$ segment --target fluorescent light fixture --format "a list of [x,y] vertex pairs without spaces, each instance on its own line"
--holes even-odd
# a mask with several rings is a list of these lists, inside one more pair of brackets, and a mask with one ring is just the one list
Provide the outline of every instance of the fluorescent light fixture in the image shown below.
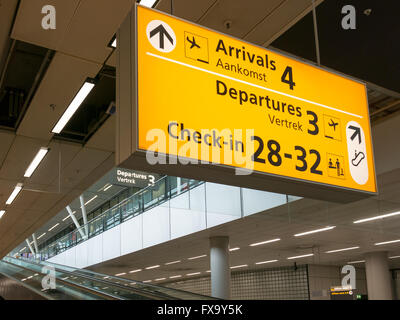
[[334,253],[344,251],[352,250],[360,248],[359,246],[354,246],[356,247],[351,247],[347,248],[339,249],[327,251],[326,253]]
[[248,265],[246,264],[242,264],[244,265],[239,265],[230,267],[230,269],[235,269],[239,268],[248,267]]
[[199,255],[201,256],[197,256],[188,258],[188,260],[193,260],[205,257],[208,255]]
[[166,265],[170,265],[174,264],[179,263],[182,261],[180,260],[176,260],[178,261],[174,261],[166,263],[164,264]]
[[351,264],[363,263],[366,261],[364,260],[361,260],[357,261],[352,261],[346,263]]
[[43,237],[46,233],[44,233],[38,237],[37,240]]
[[188,276],[198,275],[202,273],[200,272],[197,272],[193,273],[185,274]]
[[389,259],[393,259],[400,258],[400,256],[391,256],[393,257],[389,257]]
[[12,203],[18,195],[22,189],[22,184],[18,183],[20,184],[17,184],[10,196],[6,202],[6,206],[7,205],[13,204]]
[[110,185],[105,188],[104,189],[103,191],[105,192],[110,189],[113,185]]
[[23,248],[19,251],[20,253],[26,249],[26,247]]
[[205,272],[210,273],[211,273],[211,270],[208,270]]
[[249,245],[252,246],[256,246],[270,243],[282,240],[280,238],[276,238],[276,239],[269,240],[255,243]]
[[5,213],[5,210],[0,210],[0,220]]
[[26,171],[24,175],[24,177],[29,178],[31,177],[33,173],[37,168],[48,152],[49,150],[49,148],[42,147],[38,152],[30,164]]
[[230,252],[239,250],[241,248],[239,247],[236,247],[229,249]]
[[153,265],[155,266],[151,266],[144,268],[147,270],[154,269],[160,267],[160,265]]
[[151,280],[150,280],[141,281],[144,283],[148,283],[153,281]]
[[93,197],[85,203],[85,206],[92,202],[94,200],[99,196],[96,195]]
[[138,269],[134,270],[128,272],[130,273],[134,273],[142,271],[142,269]]
[[336,227],[334,226],[330,226],[323,228],[309,231],[300,233],[293,235],[296,237],[310,234],[326,231],[331,230]]
[[65,126],[69,121],[86,98],[89,94],[95,85],[96,84],[86,81],[83,85],[66,110],[53,129],[52,132],[58,134],[62,131]]
[[69,215],[67,216],[63,219],[61,220],[64,221],[66,220],[71,217]]
[[375,245],[382,245],[394,243],[400,242],[400,238],[399,240],[386,241],[386,242],[375,243]]
[[309,257],[315,255],[311,253],[312,254],[308,254],[297,256],[289,257],[286,259],[292,260],[290,259],[295,259]]
[[389,217],[396,216],[396,215],[400,215],[400,211],[396,211],[398,212],[389,213],[389,214],[380,215],[368,218],[357,220],[352,223],[358,224],[356,223],[361,223],[375,220],[382,219]]
[[104,276],[106,277],[103,277],[103,279],[107,279],[111,277],[108,276]]
[[58,223],[52,227],[48,230],[49,232],[58,226],[60,223]]
[[177,275],[169,277],[171,279],[180,278],[183,276],[181,275]]
[[117,46],[117,39],[115,38],[112,43],[111,46],[111,47],[116,48]]
[[166,280],[166,278],[157,278],[159,279],[155,279],[155,281],[159,281]]
[[149,8],[153,7],[153,5],[158,1],[156,0],[141,0],[140,3],[142,5],[147,7],[151,7]]
[[117,273],[119,274],[115,274],[115,276],[122,276],[127,274],[125,273]]
[[255,264],[257,265],[266,264],[276,262],[279,260],[267,260],[269,261],[256,262]]

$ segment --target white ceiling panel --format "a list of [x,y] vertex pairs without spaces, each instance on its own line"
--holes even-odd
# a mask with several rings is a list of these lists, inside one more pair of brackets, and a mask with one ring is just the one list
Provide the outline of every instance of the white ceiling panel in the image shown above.
[[[266,46],[270,44],[313,9],[312,8],[311,0],[285,0],[272,12],[266,15],[263,20],[256,25],[248,32],[244,38],[245,40],[259,45]],[[320,4],[324,0],[316,0],[315,2],[316,6]],[[309,31],[313,33],[313,30]]]
[[[87,77],[94,77],[100,69],[100,65],[77,58],[68,55],[57,53],[54,58],[31,103],[18,129],[17,134],[48,140],[52,137],[51,131],[82,85]],[[54,111],[49,105],[55,105]]]
[[11,132],[5,131],[0,131],[0,168],[3,163],[11,147],[15,137],[15,134]]
[[[76,10],[80,0],[28,0],[22,0],[20,5],[11,36],[12,38],[23,41],[55,50],[60,44],[62,42],[71,20]],[[45,15],[41,13],[42,9],[46,5],[53,5],[56,9],[56,30],[46,30],[42,28],[42,20]]]
[[86,144],[86,147],[94,149],[104,150],[105,151],[114,152],[115,150],[116,139],[115,136],[116,129],[115,116],[110,116],[106,121],[89,140]]
[[[177,0],[173,0],[173,15],[187,20],[195,22],[202,17],[207,10],[215,4],[219,2],[218,0],[205,0],[199,1]],[[171,0],[161,0],[156,4],[156,9],[164,12],[171,13]]]
[[0,169],[0,179],[13,180],[18,181],[22,183],[24,174],[29,165],[40,148],[47,145],[47,142],[42,140],[17,135]]
[[59,51],[100,63],[103,63],[111,51],[107,46],[120,25],[132,7],[134,0],[82,0],[69,25],[68,30],[61,44],[57,49]]

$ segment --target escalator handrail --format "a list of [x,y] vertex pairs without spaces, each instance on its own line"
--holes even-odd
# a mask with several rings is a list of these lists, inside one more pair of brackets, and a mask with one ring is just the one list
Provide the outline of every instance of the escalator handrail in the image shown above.
[[[159,292],[155,292],[144,289],[135,288],[130,285],[126,286],[107,280],[103,278],[98,278],[88,275],[82,273],[83,270],[76,269],[76,272],[68,271],[63,268],[67,267],[61,265],[47,262],[41,263],[36,262],[38,261],[23,259],[16,259],[11,257],[7,257],[13,260],[22,261],[33,264],[39,267],[43,267],[45,263],[50,266],[54,266],[57,272],[57,266],[59,271],[71,276],[77,276],[83,278],[87,280],[99,282],[105,286],[110,286],[125,290],[149,298],[156,299],[154,298],[163,299],[167,299],[172,297],[170,296]],[[116,278],[119,280],[130,281],[126,279]],[[92,272],[100,276],[104,276],[94,272]],[[141,283],[136,281],[131,281],[132,282]],[[67,281],[69,283],[73,282]],[[126,298],[120,297],[124,299]],[[172,298],[176,299],[175,297]],[[112,276],[106,276],[111,277]]]
[[[45,261],[41,263],[45,263],[51,266],[59,267],[63,271],[72,273],[74,275],[79,274],[83,276],[81,277],[86,277],[91,280],[97,280],[109,284],[123,288],[127,288],[128,287],[132,289],[138,289],[131,287],[130,283],[135,283],[144,287],[152,288],[156,290],[155,295],[161,295],[165,297],[171,297],[176,300],[178,298],[168,294],[157,291],[157,289],[160,289],[168,291],[187,295],[188,296],[192,296],[193,298],[200,297],[206,298],[211,300],[216,298],[204,295],[193,293],[178,289],[159,286],[152,284],[145,283],[135,280],[127,279],[99,273],[93,271],[83,270],[80,269],[62,265],[55,263]],[[129,285],[129,286],[120,285],[114,282],[105,279],[114,279],[120,281],[129,282]],[[22,258],[21,260],[30,262],[35,261],[36,264],[43,265],[35,260],[31,260]],[[144,290],[153,294],[153,291],[143,288],[138,290]],[[95,275],[98,277],[94,277],[90,275],[86,275],[85,273],[90,273]],[[64,268],[76,269],[73,271],[68,271]],[[11,257],[6,257],[18,260],[20,260],[15,258]]]
[[[117,296],[107,293],[91,288],[69,281],[65,280],[61,278],[57,278],[57,281],[68,285],[68,286],[77,288],[82,291],[85,291],[94,295],[101,296],[109,300],[124,300],[124,298],[119,296]],[[8,264],[15,267],[15,266],[28,271],[37,274],[44,276],[48,275],[40,271],[34,271],[26,267],[16,264],[14,264],[10,262],[3,259],[1,262]],[[23,282],[17,279],[15,279],[19,282],[23,283]]]

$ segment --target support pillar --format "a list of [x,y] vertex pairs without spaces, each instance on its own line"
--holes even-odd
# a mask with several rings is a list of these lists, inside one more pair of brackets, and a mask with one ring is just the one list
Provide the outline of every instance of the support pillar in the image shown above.
[[26,239],[26,242],[30,250],[34,257],[36,253],[35,252],[32,246],[31,245],[30,241],[28,240],[30,239]]
[[388,265],[388,259],[387,252],[372,252],[366,254],[365,264],[366,268],[366,273],[368,296],[368,300],[392,300],[392,289],[390,273]]
[[210,238],[210,260],[211,280],[212,296],[217,298],[224,299],[230,299],[231,294],[230,291],[230,274],[229,251],[229,237],[224,237],[214,237]]
[[86,239],[85,235],[76,218],[72,212],[71,208],[68,205],[66,208],[69,214],[69,215],[73,221],[80,234],[83,239]]
[[88,237],[88,227],[87,222],[88,224],[87,217],[86,209],[85,205],[83,195],[80,196],[80,201],[82,214],[84,225],[84,226],[86,237]]
[[39,252],[37,241],[35,234],[34,232],[32,235],[35,251],[36,253],[35,257],[38,258]]

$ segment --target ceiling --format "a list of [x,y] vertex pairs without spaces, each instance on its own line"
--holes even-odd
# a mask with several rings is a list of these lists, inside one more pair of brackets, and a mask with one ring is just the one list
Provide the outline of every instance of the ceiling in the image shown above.
[[[24,89],[25,96],[31,95],[25,109],[18,110],[16,120],[0,130],[0,209],[4,208],[4,203],[17,183],[24,183],[24,189],[0,221],[0,256],[4,256],[33,233],[39,235],[66,216],[65,206],[71,204],[78,209],[76,199],[82,194],[88,199],[105,180],[99,180],[114,166],[115,136],[115,119],[105,111],[114,98],[116,54],[108,45],[135,0],[19,0],[0,0],[0,73],[10,76],[7,81],[12,84],[13,63],[11,58],[24,59],[35,77],[17,77],[13,86]],[[255,260],[279,259],[282,264],[291,263],[284,259],[290,254],[346,247],[358,243],[362,248],[351,253],[330,255],[321,254],[300,262],[337,263],[362,256],[363,252],[375,249],[372,242],[398,236],[398,226],[393,219],[355,228],[351,223],[353,218],[367,216],[377,211],[398,209],[400,173],[394,172],[378,178],[382,188],[378,197],[347,205],[339,205],[306,199],[251,217],[138,252],[95,268],[111,274],[162,263],[208,252],[208,237],[213,234],[230,234],[232,246],[241,246],[240,250],[232,252],[232,263],[254,265]],[[265,47],[269,46],[298,55],[315,62],[313,31],[309,24],[311,7],[311,0],[254,0],[245,2],[237,0],[174,0],[172,14]],[[382,121],[396,113],[400,99],[399,90],[383,81],[375,61],[365,65],[359,73],[351,68],[354,62],[335,58],[346,56],[332,48],[332,37],[341,35],[324,23],[336,0],[316,1],[320,30],[322,64],[367,81],[372,121]],[[80,110],[61,134],[54,137],[51,130],[87,77],[100,81]],[[146,280],[183,271],[174,268],[204,271],[209,269],[206,257],[135,274],[135,279]],[[40,25],[42,5],[50,5],[57,7],[57,30],[43,30]],[[30,180],[22,177],[39,148],[44,146],[49,147],[50,151]],[[301,239],[293,238],[293,233],[328,223],[338,225],[334,230]],[[256,247],[249,249],[248,244],[276,234],[283,240],[268,247]],[[25,48],[33,56],[17,58],[12,43]],[[171,0],[160,0],[155,8],[167,12],[171,12]],[[372,29],[369,17],[361,17],[360,28]],[[384,29],[375,33],[374,41],[385,41]],[[379,13],[382,7],[374,2],[373,13]],[[355,39],[345,38],[342,47]],[[395,245],[387,248],[395,255]],[[95,199],[100,202],[112,194]],[[373,18],[373,27],[381,20]],[[384,68],[384,76],[391,72]],[[377,57],[372,54],[365,58]]]
[[[142,281],[152,280],[152,282],[161,283],[177,280],[168,278],[178,275],[182,276],[179,280],[188,278],[206,276],[210,267],[209,246],[209,238],[213,236],[230,236],[230,248],[241,248],[230,253],[230,266],[244,266],[233,270],[241,270],[293,265],[294,261],[298,264],[321,264],[342,266],[350,262],[364,260],[367,252],[387,250],[390,257],[400,256],[400,246],[396,243],[379,246],[373,244],[380,242],[400,239],[400,216],[358,224],[352,221],[377,215],[400,210],[400,169],[380,176],[380,192],[379,196],[344,205],[309,199],[303,199],[215,227],[113,259],[88,268],[97,272],[113,275],[124,273],[123,277]],[[329,226],[336,226],[331,230],[294,238],[294,234],[322,228]],[[251,244],[280,237],[280,241],[257,246],[248,246]],[[400,258],[389,259],[390,268],[400,268]],[[327,251],[352,247],[360,247],[352,250],[326,254]],[[286,258],[311,253],[315,256],[290,260]],[[256,264],[256,262],[279,260],[266,264]],[[129,270],[143,269],[142,271],[129,274]],[[156,265],[161,267],[147,270],[144,268]],[[364,267],[364,263],[354,263],[358,267]],[[193,260],[188,258],[207,255]],[[167,264],[178,260],[178,263]]]

